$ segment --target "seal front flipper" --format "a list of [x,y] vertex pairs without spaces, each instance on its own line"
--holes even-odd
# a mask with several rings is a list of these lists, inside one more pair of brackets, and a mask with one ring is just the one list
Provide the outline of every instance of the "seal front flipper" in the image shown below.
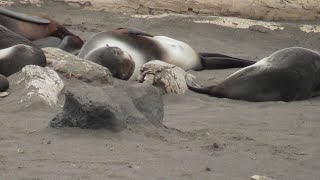
[[154,36],[141,30],[132,28],[118,28],[114,30],[116,31],[120,31],[124,33],[127,33],[129,35],[134,35],[139,36],[137,35],[143,36],[154,37]]
[[255,61],[247,60],[233,57],[221,54],[215,53],[199,53],[199,54],[203,68],[204,69],[217,69],[230,68],[245,67],[256,63]]
[[9,83],[8,79],[4,76],[0,74],[0,92],[2,92],[6,91],[9,87]]
[[28,14],[19,13],[9,10],[5,8],[1,7],[0,10],[0,15],[2,15],[13,18],[20,20],[29,22],[33,23],[42,24],[50,24],[50,20],[42,18],[36,16],[26,15]]

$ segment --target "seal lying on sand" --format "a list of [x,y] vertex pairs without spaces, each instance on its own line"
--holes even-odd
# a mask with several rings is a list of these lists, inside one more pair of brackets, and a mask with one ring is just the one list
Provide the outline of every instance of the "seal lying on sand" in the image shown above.
[[[83,41],[77,36],[73,34],[64,27],[57,22],[52,19],[47,15],[43,14],[38,16],[33,16],[8,10],[8,9],[0,7],[0,25],[1,25],[18,34],[30,40],[35,42],[39,47],[52,47],[53,43],[55,46],[53,47],[58,47],[68,52],[72,52],[80,49],[83,45]],[[50,38],[54,36],[56,38]],[[58,43],[55,41],[59,40]]]
[[[144,64],[152,60],[159,60],[176,65],[185,70],[193,69],[194,70],[237,67],[243,67],[256,63],[253,61],[245,60],[224,55],[211,53],[198,53],[186,43],[164,36],[154,36],[145,32],[136,29],[126,28],[119,28],[114,30],[98,33],[85,42],[78,55],[80,57],[100,64],[108,68],[112,72],[114,77],[122,79],[136,79],[139,73],[140,67]],[[111,53],[115,54],[110,58]]]
[[250,101],[287,101],[300,100],[319,95],[320,89],[320,54],[315,51],[298,47],[293,47],[280,50],[261,60],[255,64],[244,68],[234,73],[222,82],[212,86],[207,87],[203,87],[195,83],[190,76],[186,77],[188,88],[197,92],[206,94],[217,97],[221,97],[233,99],[240,99]]
[[7,79],[3,76],[7,77],[21,70],[25,66],[30,64],[35,65],[42,66],[42,67],[46,66],[46,58],[42,50],[34,45],[32,42],[11,31],[4,27],[0,25],[0,75],[2,75],[0,78],[0,91],[4,91],[8,88]]

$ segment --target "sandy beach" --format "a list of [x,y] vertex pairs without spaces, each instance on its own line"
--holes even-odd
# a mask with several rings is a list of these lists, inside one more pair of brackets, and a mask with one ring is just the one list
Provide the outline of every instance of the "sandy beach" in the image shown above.
[[[254,174],[272,177],[278,180],[319,180],[320,173],[320,97],[294,102],[261,102],[257,103],[211,97],[188,91],[183,95],[164,94],[165,114],[163,122],[168,129],[144,128],[128,129],[118,133],[113,133],[106,130],[89,130],[74,128],[53,129],[49,127],[50,120],[62,109],[53,110],[34,108],[18,111],[8,111],[4,106],[0,111],[0,179],[9,180],[48,180],[59,179],[63,180],[110,179],[147,180],[151,179],[164,180],[180,179],[205,180],[247,180]],[[194,21],[208,20],[210,17],[176,16],[166,16],[158,18],[146,18],[124,14],[103,12],[85,11],[59,3],[47,3],[39,7],[27,5],[16,5],[9,8],[23,13],[45,12],[66,26],[69,30],[85,39],[98,32],[120,27],[132,27],[141,29],[155,35],[165,35],[186,42],[200,52],[215,52],[248,59],[258,60],[277,50],[288,47],[299,46],[320,51],[320,33],[305,32],[300,29],[303,24],[320,25],[320,22],[311,21],[289,22],[277,22],[284,28],[263,32],[247,29],[226,27],[208,23],[198,23]],[[190,71],[204,85],[220,82],[238,69]]]

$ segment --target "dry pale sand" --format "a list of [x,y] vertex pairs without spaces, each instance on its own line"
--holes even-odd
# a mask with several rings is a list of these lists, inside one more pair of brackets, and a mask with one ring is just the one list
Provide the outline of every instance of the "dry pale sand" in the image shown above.
[[[103,130],[85,130],[76,128],[52,129],[47,126],[57,111],[36,109],[14,112],[0,111],[0,179],[9,180],[19,179],[28,180],[53,179],[148,179],[244,180],[255,174],[273,177],[279,180],[319,180],[320,173],[320,97],[307,100],[287,103],[283,102],[273,102],[255,103],[210,97],[188,91],[184,96],[171,95],[164,96],[165,106],[165,113],[164,124],[171,128],[182,130],[144,129],[131,129],[116,134]],[[127,15],[102,12],[89,12],[76,9],[60,4],[51,4],[41,7],[19,6],[10,8],[28,13],[39,11],[47,12],[66,25],[70,30],[86,39],[97,32],[121,26],[129,26],[139,28],[154,34],[166,35],[185,41],[200,51],[217,52],[235,56],[257,60],[279,49],[292,46],[300,46],[320,50],[320,33],[306,33],[299,30],[300,25],[296,23],[282,23],[285,29],[262,33],[245,29],[237,29],[208,24],[197,24],[192,21],[200,18],[167,16],[163,18],[150,19],[134,18]],[[200,79],[202,83],[207,84],[221,81],[237,69],[226,70],[206,70],[192,73]],[[300,22],[306,24],[319,24],[319,22]]]

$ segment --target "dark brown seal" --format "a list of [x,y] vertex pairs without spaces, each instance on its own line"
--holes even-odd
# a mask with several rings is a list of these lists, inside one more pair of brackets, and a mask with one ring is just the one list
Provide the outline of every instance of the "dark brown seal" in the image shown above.
[[59,48],[69,52],[74,52],[72,51],[78,50],[82,47],[83,43],[82,39],[72,33],[67,29],[57,22],[45,14],[38,14],[37,16],[33,16],[17,12],[11,11],[5,8],[0,8],[0,25],[1,25],[18,34],[32,41],[41,40],[35,43],[41,47],[50,47],[53,39],[47,37],[55,37],[60,39]]

